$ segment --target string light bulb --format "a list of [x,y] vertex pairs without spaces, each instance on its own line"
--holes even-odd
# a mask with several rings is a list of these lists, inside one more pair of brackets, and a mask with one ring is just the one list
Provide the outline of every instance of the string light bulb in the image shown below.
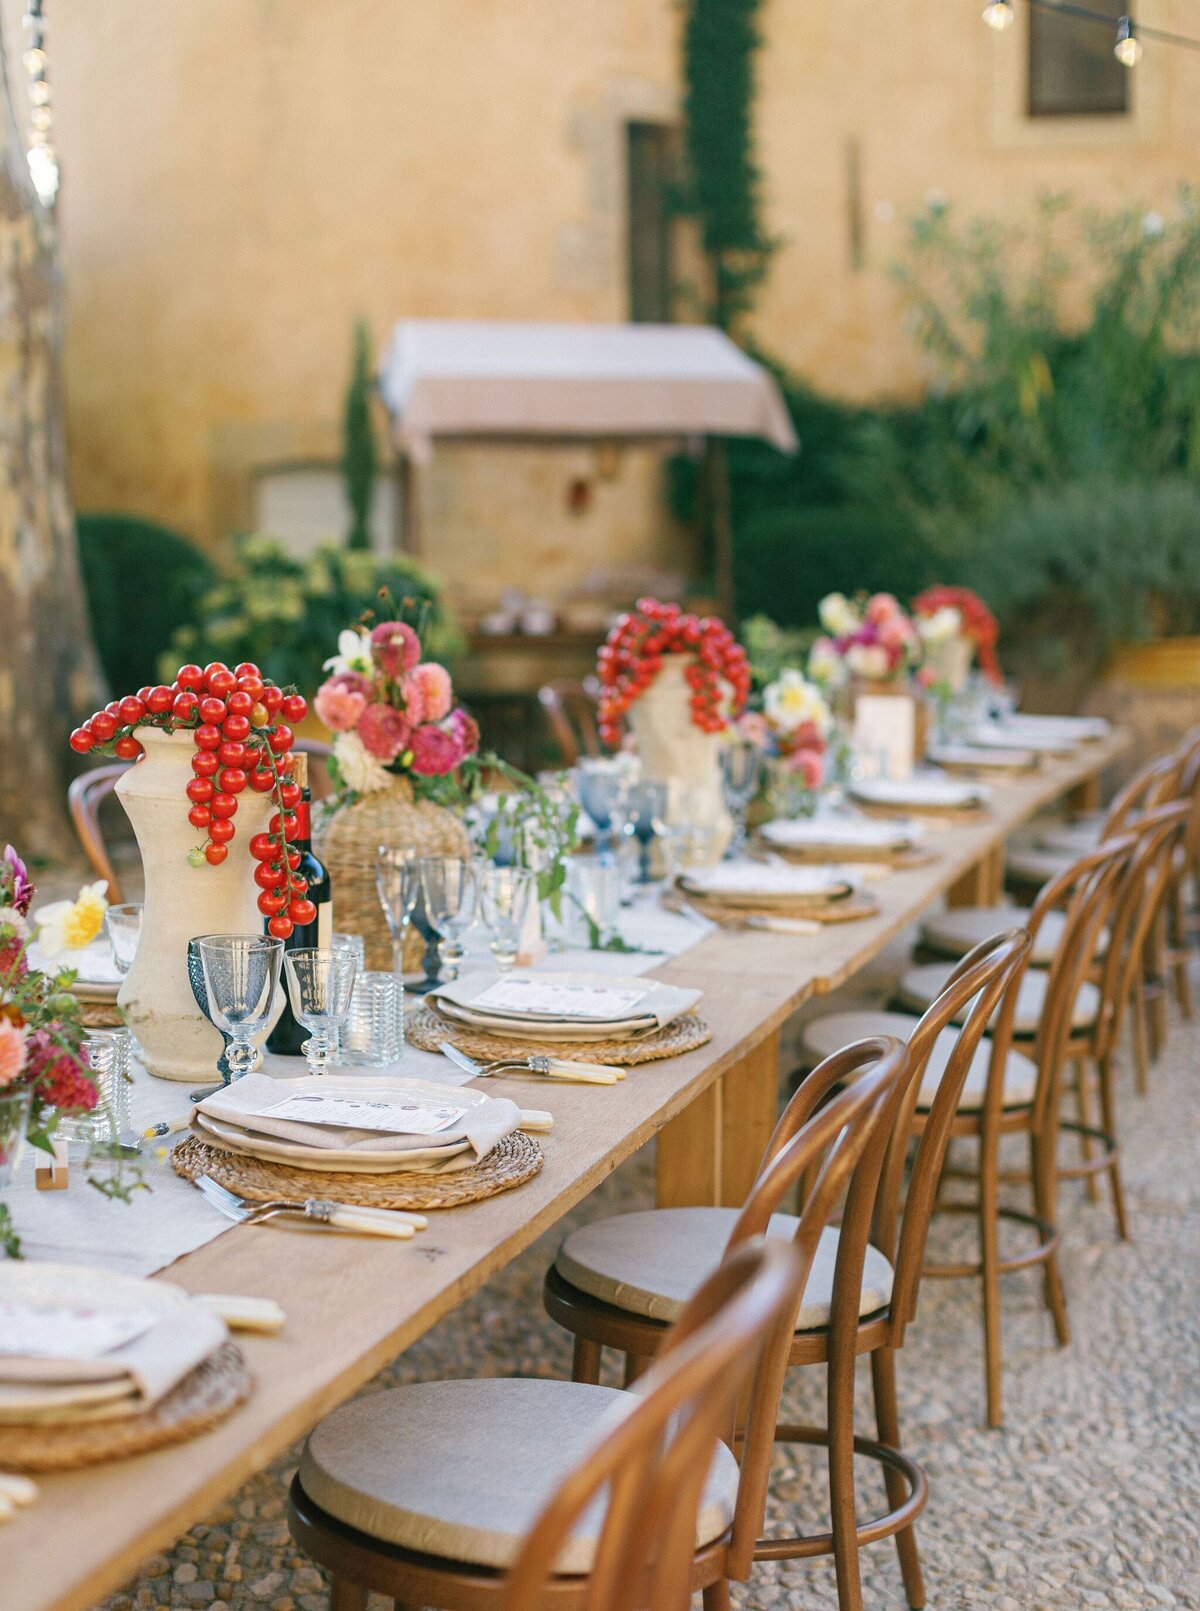
[[988,0],[982,11],[982,20],[996,32],[1003,32],[1011,27],[1015,19],[1013,6],[1010,0]]
[[1119,19],[1114,52],[1116,59],[1127,68],[1132,68],[1137,65],[1141,58],[1143,49],[1141,42],[1137,37],[1134,22],[1129,16],[1124,16]]

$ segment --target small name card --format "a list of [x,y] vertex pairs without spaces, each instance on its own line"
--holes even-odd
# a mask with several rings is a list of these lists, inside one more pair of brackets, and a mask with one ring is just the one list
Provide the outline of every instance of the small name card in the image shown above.
[[449,1104],[432,1105],[418,1100],[406,1101],[402,1098],[372,1100],[315,1095],[293,1095],[263,1110],[265,1116],[319,1125],[375,1131],[386,1133],[419,1135],[436,1133],[453,1125],[467,1112],[466,1108]]
[[854,747],[864,766],[872,769],[874,775],[896,781],[908,781],[914,769],[916,729],[916,709],[914,699],[905,695],[862,695],[855,699]]
[[622,1019],[630,1015],[649,993],[644,987],[625,987],[584,984],[546,976],[530,977],[516,975],[493,983],[469,1003],[471,1007],[508,1013],[605,1021]]

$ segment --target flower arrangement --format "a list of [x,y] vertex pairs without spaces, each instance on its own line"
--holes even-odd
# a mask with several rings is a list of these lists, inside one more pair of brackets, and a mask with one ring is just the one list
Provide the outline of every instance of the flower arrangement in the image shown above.
[[819,616],[825,635],[817,639],[809,656],[808,675],[823,687],[836,688],[853,678],[869,681],[886,681],[903,676],[920,658],[921,641],[915,625],[892,594],[882,593],[850,599],[837,592],[827,595],[819,604]]
[[655,681],[666,655],[681,654],[691,659],[685,674],[691,691],[691,723],[707,733],[720,733],[726,729],[730,713],[735,716],[744,708],[750,689],[750,672],[747,657],[727,626],[717,619],[685,613],[678,605],[644,597],[638,600],[634,611],[619,615],[598,654],[598,673],[601,686],[599,720],[601,736],[611,747],[621,743],[622,719],[632,704]]
[[341,804],[388,787],[397,776],[409,776],[418,784],[450,774],[479,749],[479,728],[473,719],[455,702],[450,674],[440,663],[422,659],[422,642],[415,629],[401,620],[387,620],[371,628],[349,629],[339,633],[337,654],[324,663],[328,675],[313,699],[316,714],[334,734],[331,770]]
[[[82,1052],[84,1030],[80,1005],[69,988],[75,977],[71,970],[44,972],[30,967],[26,951],[34,935],[47,959],[85,947],[99,932],[106,906],[104,883],[86,886],[76,901],[55,902],[31,914],[35,889],[20,855],[8,844],[0,861],[0,1102],[16,1097],[29,1103],[25,1130],[32,1145],[52,1153],[52,1136],[60,1118],[90,1113],[98,1104],[99,1092]],[[131,1190],[118,1165],[106,1178],[90,1177],[90,1183],[106,1194],[127,1199]],[[0,1203],[0,1248],[15,1258],[21,1251],[7,1209]],[[12,1130],[9,1124],[0,1129],[0,1169],[11,1162]]]
[[746,712],[737,723],[741,734],[777,762],[780,772],[797,776],[807,790],[817,790],[824,780],[828,741],[834,725],[832,712],[821,691],[796,668],[787,668],[763,690],[763,711]]
[[260,892],[258,903],[273,937],[289,939],[295,925],[311,924],[317,913],[298,872],[299,854],[288,846],[299,830],[294,812],[302,796],[286,758],[295,741],[291,725],[307,715],[307,701],[293,688],[281,688],[264,677],[255,662],[241,662],[232,669],[216,660],[204,667],[191,662],[178,668],[170,684],[148,685],[95,713],[69,736],[72,749],[83,755],[96,750],[135,762],[144,752],[136,732],[147,727],[169,732],[190,731],[195,748],[191,763],[193,775],[186,788],[187,819],[205,838],[188,853],[193,867],[223,864],[235,835],[239,796],[246,790],[273,794],[276,808],[267,832],[254,835],[249,844]]
[[972,644],[980,670],[989,681],[998,685],[1004,680],[996,652],[999,636],[999,627],[995,616],[976,592],[966,587],[951,585],[939,585],[927,589],[912,601],[912,609],[917,629],[925,646],[934,648],[961,636]]

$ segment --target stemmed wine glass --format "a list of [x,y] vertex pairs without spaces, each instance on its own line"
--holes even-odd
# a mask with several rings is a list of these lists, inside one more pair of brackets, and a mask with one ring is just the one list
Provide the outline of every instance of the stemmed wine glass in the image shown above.
[[421,889],[421,876],[418,858],[409,850],[380,846],[376,851],[375,872],[376,887],[391,934],[393,953],[393,972],[398,976],[403,975],[403,955],[406,936]]
[[618,762],[607,758],[585,757],[580,760],[577,772],[577,786],[580,803],[597,829],[597,853],[602,857],[610,855],[617,848],[627,815],[623,797],[627,794],[625,775]]
[[761,773],[761,758],[757,747],[745,740],[734,739],[721,749],[720,759],[724,802],[734,821],[734,832],[726,853],[727,858],[735,858],[743,852],[747,840],[746,817],[750,803],[758,789]]
[[633,787],[630,797],[630,823],[633,835],[639,846],[639,873],[638,882],[644,885],[652,882],[651,863],[651,850],[654,840],[665,833],[668,793],[666,784],[660,782],[642,781]]
[[263,935],[237,934],[200,937],[198,943],[211,1022],[230,1036],[226,1057],[232,1080],[251,1072],[259,1060],[259,1051],[252,1041],[269,1023],[279,983],[284,944],[280,939]]
[[285,961],[289,998],[295,1018],[313,1033],[301,1046],[311,1076],[324,1074],[338,1049],[338,1033],[348,1016],[357,968],[357,957],[348,949],[300,948],[286,952]]
[[426,914],[430,923],[440,936],[439,953],[445,966],[447,979],[456,978],[464,953],[463,937],[473,921],[476,886],[472,865],[465,857],[420,857],[419,867]]
[[505,866],[483,863],[477,870],[479,901],[482,918],[490,936],[490,947],[500,969],[506,971],[514,966],[519,951],[520,939],[536,884],[536,874],[530,869],[513,865]]
[[[215,1023],[208,993],[200,947],[202,938],[221,938],[214,935],[195,937],[188,942],[187,963],[189,982],[196,1003],[201,1013],[217,1030],[221,1037],[222,1049],[216,1063],[216,1069],[220,1076],[222,1086],[229,1086],[232,1074],[228,1061],[228,1051],[233,1037],[229,1032]],[[203,1092],[206,1096],[219,1087],[210,1087]]]

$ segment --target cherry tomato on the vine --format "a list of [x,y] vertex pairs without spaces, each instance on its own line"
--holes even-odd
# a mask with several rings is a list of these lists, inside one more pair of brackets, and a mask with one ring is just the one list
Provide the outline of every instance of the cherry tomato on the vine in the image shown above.
[[209,828],[209,836],[215,843],[226,844],[232,840],[236,832],[235,825],[229,820],[214,816]]
[[281,913],[271,918],[267,926],[269,934],[274,937],[285,941],[290,938],[293,931],[294,925],[290,918]]
[[314,903],[306,898],[292,899],[288,907],[288,915],[294,924],[301,927],[307,926],[316,920],[317,909]]
[[201,700],[199,706],[199,713],[202,722],[219,725],[225,718],[228,709],[224,701],[210,694]]
[[221,725],[221,731],[225,738],[232,741],[244,741],[249,735],[251,731],[251,725],[249,717],[244,715],[231,714],[225,717]]
[[275,782],[274,775],[271,771],[257,768],[249,773],[249,785],[254,792],[266,793],[273,789]]
[[205,681],[205,673],[201,667],[193,663],[187,663],[177,671],[175,679],[181,689],[199,690],[203,689]]
[[240,741],[226,740],[221,745],[217,753],[220,764],[226,767],[240,767],[244,764],[247,754],[246,745]]
[[229,819],[236,815],[238,808],[238,801],[235,794],[224,792],[216,792],[211,799],[211,807],[215,818]]
[[219,865],[225,861],[228,855],[227,845],[216,842],[211,842],[206,847],[204,851],[205,860],[211,865]]
[[147,708],[152,714],[161,715],[171,710],[175,696],[170,688],[164,685],[158,685],[150,689],[145,701]]
[[304,720],[307,714],[308,708],[307,702],[304,697],[298,694],[292,694],[284,697],[280,709],[285,720],[292,723],[298,723]]
[[98,742],[105,743],[110,742],[116,732],[118,723],[116,717],[106,710],[94,714],[90,721],[90,727]]
[[255,702],[251,696],[243,691],[236,690],[228,695],[227,706],[230,713],[249,717]]
[[96,741],[93,733],[89,728],[81,727],[72,731],[69,740],[70,747],[77,753],[86,754],[92,749]]
[[188,813],[188,821],[195,827],[199,829],[207,829],[213,820],[210,808],[203,804],[197,804],[192,806]]
[[129,760],[137,759],[143,752],[143,747],[139,741],[130,734],[118,738],[114,745],[114,752],[118,758]]
[[215,751],[219,748],[222,741],[221,730],[210,724],[203,724],[195,729],[193,735],[196,746],[201,749]]
[[214,783],[210,778],[198,776],[189,781],[185,791],[189,800],[197,804],[208,804],[212,801],[215,791]]
[[191,763],[193,772],[200,778],[212,778],[218,770],[218,757],[214,752],[205,750],[198,750],[193,754]]

